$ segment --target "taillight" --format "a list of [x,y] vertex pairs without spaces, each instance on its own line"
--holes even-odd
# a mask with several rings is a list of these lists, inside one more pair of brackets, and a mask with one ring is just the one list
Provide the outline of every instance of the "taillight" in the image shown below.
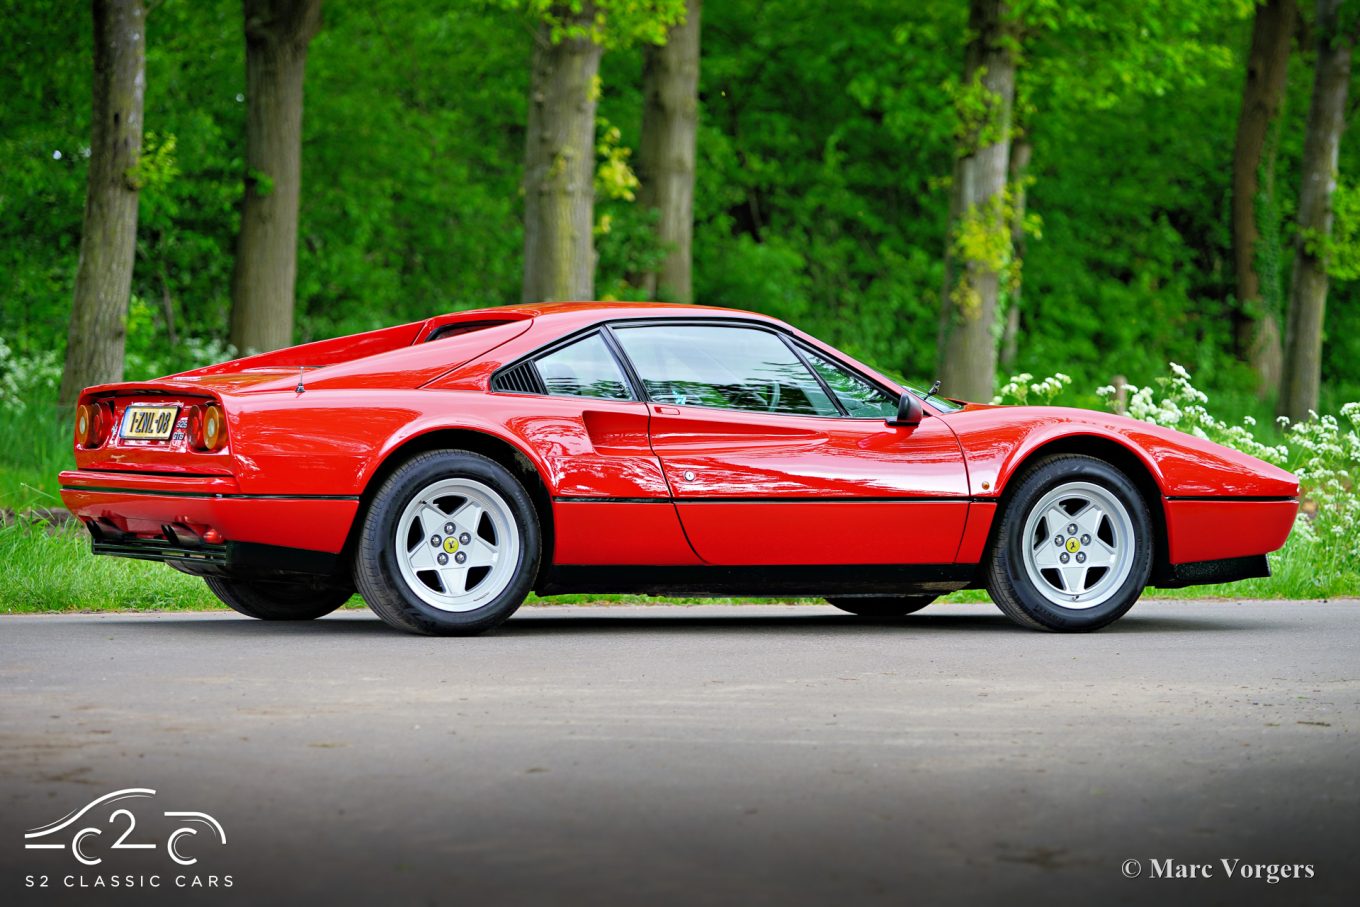
[[94,402],[78,405],[75,426],[75,439],[78,446],[89,448],[99,447],[107,438],[112,427],[113,417],[108,407]]
[[189,411],[188,426],[190,447],[205,451],[217,451],[226,445],[226,429],[225,418],[221,408],[214,404],[193,406]]

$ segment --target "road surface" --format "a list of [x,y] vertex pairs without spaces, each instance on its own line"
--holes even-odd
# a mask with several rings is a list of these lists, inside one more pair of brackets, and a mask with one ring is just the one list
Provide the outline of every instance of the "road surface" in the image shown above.
[[[7,616],[0,622],[0,901],[15,903],[647,904],[1172,903],[1353,903],[1360,868],[1360,602],[1145,602],[1112,628],[1094,635],[1049,635],[1016,629],[988,605],[940,605],[900,622],[872,622],[816,606],[542,607],[525,609],[496,633],[471,640],[403,636],[360,611],[304,625],[270,624],[223,614]],[[25,849],[23,835],[107,793],[130,788],[157,792],[93,810],[47,841],[93,827],[79,850],[96,865],[79,864],[69,849]],[[225,845],[205,825],[177,845],[188,867],[166,854],[168,811],[204,811],[221,824]],[[109,815],[119,804],[134,814],[144,850],[111,849],[128,820]]]

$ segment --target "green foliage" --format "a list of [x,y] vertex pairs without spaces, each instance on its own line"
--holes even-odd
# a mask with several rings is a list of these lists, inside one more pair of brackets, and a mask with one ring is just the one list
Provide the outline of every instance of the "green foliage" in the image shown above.
[[973,74],[971,81],[966,84],[947,82],[945,87],[951,98],[955,117],[954,135],[955,141],[955,154],[960,157],[970,156],[980,149],[995,145],[1008,138],[999,96],[985,85],[986,67],[979,67]]
[[1360,277],[1360,183],[1339,181],[1332,197],[1334,223],[1331,236],[1319,244],[1316,237],[1305,236],[1304,241],[1326,262],[1329,276],[1341,280],[1354,280]]
[[633,149],[621,144],[621,131],[606,119],[599,118],[597,124],[597,142],[596,146],[597,164],[595,174],[595,191],[598,199],[633,201],[640,184],[629,162]]
[[[871,362],[927,385],[932,377],[960,90],[968,6],[955,0],[731,1],[705,9],[694,241],[696,301],[778,314]],[[1123,374],[1142,386],[1173,359],[1219,393],[1247,389],[1251,373],[1230,354],[1234,294],[1227,222],[1231,157],[1252,8],[1250,0],[1013,0],[1019,55],[1016,118],[1033,148],[1018,369],[1041,375],[1060,368],[1084,388]],[[392,1],[380,6],[335,2],[308,54],[297,291],[299,342],[519,297],[522,240],[521,170],[533,16],[550,8],[544,0]],[[238,0],[159,3],[148,16],[146,138],[135,178],[142,184],[128,376],[137,379],[175,339],[224,340],[244,162],[244,59]],[[12,63],[0,75],[0,262],[0,334],[16,356],[61,355],[78,253],[89,135],[91,29],[88,6],[0,0],[0,49]],[[638,298],[637,278],[663,255],[634,199],[629,154],[639,141],[641,46],[660,37],[682,7],[678,0],[620,0],[602,5],[607,45],[601,70],[596,283],[600,296]],[[1349,399],[1360,385],[1360,281],[1351,280],[1359,142],[1343,141],[1324,356],[1324,400]],[[1291,223],[1312,63],[1304,52],[1294,61],[1279,143],[1270,249],[1292,249]],[[1001,234],[964,232],[963,242],[996,251]],[[1290,255],[1277,256],[1268,286],[1287,286]],[[1008,286],[1022,273],[1011,261]]]
[[644,43],[663,44],[670,27],[685,19],[685,0],[593,0],[594,16],[589,24],[581,24],[578,20],[586,5],[585,0],[487,0],[491,5],[506,9],[521,9],[533,19],[547,23],[552,43],[574,39],[587,38],[609,49],[618,49]]

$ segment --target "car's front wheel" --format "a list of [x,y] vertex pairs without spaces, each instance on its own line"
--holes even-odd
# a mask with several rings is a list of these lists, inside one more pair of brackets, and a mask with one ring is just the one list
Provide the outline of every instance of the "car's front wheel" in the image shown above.
[[218,598],[238,613],[261,620],[312,620],[330,613],[342,606],[353,594],[352,588],[303,580],[245,580],[216,577],[204,577],[205,583]]
[[355,555],[354,576],[356,586],[371,609],[393,627],[430,635],[471,635],[500,625],[520,606],[533,584],[540,558],[540,530],[536,512],[526,490],[508,469],[487,457],[464,451],[433,451],[417,455],[397,469],[382,485],[368,507]]
[[1152,520],[1141,494],[1124,473],[1103,461],[1085,455],[1056,455],[1036,464],[1024,474],[1006,506],[985,564],[989,594],[1004,614],[1025,627],[1058,631],[1087,631],[1102,628],[1125,614],[1139,597],[1151,574],[1154,542]]
[[937,596],[929,595],[904,595],[898,596],[864,597],[830,597],[826,599],[828,603],[842,610],[858,616],[873,618],[893,618],[905,616],[921,610],[933,602]]

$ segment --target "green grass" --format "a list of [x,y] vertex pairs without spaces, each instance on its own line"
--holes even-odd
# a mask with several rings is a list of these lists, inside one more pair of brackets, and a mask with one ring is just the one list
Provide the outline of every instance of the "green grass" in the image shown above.
[[50,531],[44,525],[21,521],[0,528],[0,562],[6,566],[0,572],[0,613],[63,611],[172,610],[196,610],[221,606],[201,580],[158,563],[90,555],[88,534],[79,526]]
[[[158,563],[90,555],[86,531],[77,526],[54,529],[28,520],[0,527],[0,613],[78,612],[83,611],[175,611],[220,609],[224,607],[200,580]],[[1346,564],[1317,563],[1308,543],[1291,541],[1281,552],[1271,556],[1274,577],[1220,586],[1207,586],[1178,590],[1148,590],[1156,598],[1256,598],[1311,599],[1360,596],[1360,577]],[[658,598],[624,595],[571,595],[546,598],[530,597],[528,604],[711,604],[744,601],[740,599]],[[986,592],[969,589],[941,599],[947,602],[986,603]],[[819,599],[779,599],[786,602],[817,603]],[[348,607],[363,607],[357,596]]]
[[62,470],[74,468],[72,417],[58,414],[53,405],[38,404],[26,407],[0,406],[0,507],[21,511],[36,507],[61,507],[58,495],[58,475]]

